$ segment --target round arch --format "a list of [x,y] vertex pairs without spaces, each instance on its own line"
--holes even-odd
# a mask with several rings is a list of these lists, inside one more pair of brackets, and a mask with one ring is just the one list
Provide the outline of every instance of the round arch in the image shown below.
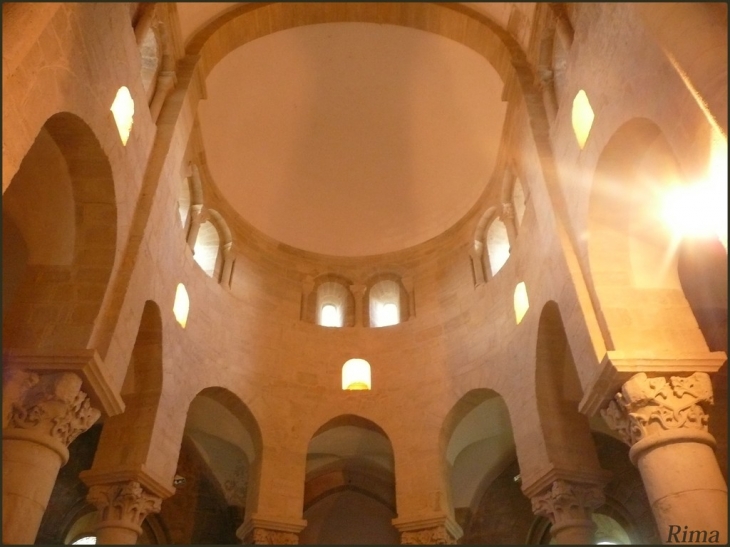
[[334,542],[339,544],[358,543],[398,543],[399,535],[391,521],[397,515],[396,506],[393,449],[389,438],[382,428],[370,420],[353,414],[346,414],[332,418],[314,432],[308,443],[303,508],[303,514],[309,525],[301,532],[300,543],[318,544]]
[[[94,132],[84,120],[70,112],[60,112],[47,119],[3,195],[3,215],[8,214],[21,234],[27,247],[28,261],[26,272],[4,322],[4,347],[19,347],[40,349],[61,348],[85,348],[89,342],[102,302],[115,260],[117,228],[117,213],[114,182],[110,162]],[[50,293],[58,294],[50,309],[46,296]],[[36,313],[41,307],[45,310],[42,314]]]
[[682,178],[675,155],[659,127],[647,118],[635,118],[623,124],[610,138],[599,156],[591,190],[588,218],[588,255],[592,281],[609,329],[614,349],[625,351],[657,351],[681,354],[706,352],[707,348],[679,282],[676,255],[672,246],[670,232],[661,222],[659,212],[662,192],[669,183],[681,183]]

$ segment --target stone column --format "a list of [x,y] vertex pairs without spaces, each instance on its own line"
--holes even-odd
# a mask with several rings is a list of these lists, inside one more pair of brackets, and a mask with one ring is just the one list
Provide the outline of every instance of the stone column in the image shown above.
[[187,239],[187,243],[193,253],[200,227],[207,219],[202,209],[202,205],[191,205],[189,214],[190,218]]
[[146,490],[139,482],[131,480],[108,484],[96,484],[91,486],[87,498],[89,502],[96,506],[99,512],[99,521],[96,527],[97,544],[113,545],[118,544],[136,544],[139,536],[142,532],[141,525],[148,514],[160,512],[162,499]]
[[398,529],[401,534],[401,544],[406,545],[450,545],[457,544],[459,538],[463,535],[463,531],[456,521],[450,516],[443,514],[419,516],[414,518],[400,517],[392,520],[394,526]]
[[30,544],[34,542],[60,468],[69,458],[68,445],[78,436],[94,424],[100,416],[100,411],[92,407],[86,393],[81,391],[82,379],[76,374],[68,372],[41,374],[30,372],[14,371],[16,382],[11,382],[15,387],[14,400],[10,405],[8,420],[3,432],[3,544]]
[[604,503],[604,497],[600,486],[562,479],[554,480],[546,491],[532,497],[532,507],[535,514],[549,519],[551,523],[551,535],[557,544],[591,544],[595,543],[594,537],[596,526],[592,519],[592,512]]
[[508,234],[508,240],[510,247],[514,247],[517,236],[517,230],[515,222],[515,216],[516,216],[513,204],[511,202],[511,196],[509,196],[510,201],[503,202],[501,206],[501,213],[499,218],[501,219],[505,226]]
[[727,487],[714,453],[715,439],[709,434],[707,407],[714,402],[709,374],[697,372],[688,377],[672,376],[668,379],[662,376],[650,378],[644,373],[635,374],[626,382],[601,414],[607,423],[631,448],[629,454],[631,460],[640,471],[662,541],[666,543],[687,541],[696,542],[728,543],[727,521],[728,499]]
[[233,243],[229,242],[223,246],[223,262],[220,279],[220,283],[226,288],[230,289],[232,276],[236,257],[236,252]]
[[177,79],[174,71],[162,71],[157,79],[153,98],[149,107],[151,116],[153,123],[157,123],[158,118],[165,100],[172,90],[173,89]]
[[365,293],[367,290],[367,286],[360,284],[354,284],[349,287],[353,295],[355,303],[355,326],[361,326],[359,325],[370,326],[368,325],[364,325],[364,316],[363,307],[364,305],[363,301]]
[[245,544],[270,545],[296,545],[299,541],[299,534],[306,527],[307,522],[301,519],[293,520],[285,520],[277,518],[263,517],[257,515],[253,515],[245,521],[243,525],[238,529],[237,534],[238,538]]
[[471,259],[474,277],[475,286],[479,286],[487,282],[487,275],[485,270],[483,257],[484,253],[484,243],[480,241],[475,241],[473,246],[470,249],[469,254]]
[[[415,319],[415,300],[414,281],[413,277],[409,276],[405,276],[400,279],[407,294],[408,300],[407,320]],[[401,312],[401,317],[405,313]]]

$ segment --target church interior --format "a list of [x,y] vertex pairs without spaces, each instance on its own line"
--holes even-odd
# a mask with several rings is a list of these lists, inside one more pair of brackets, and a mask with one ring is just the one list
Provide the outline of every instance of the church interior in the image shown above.
[[727,543],[727,234],[728,28],[726,3],[387,3],[383,2],[3,3],[2,90],[3,544],[604,544]]

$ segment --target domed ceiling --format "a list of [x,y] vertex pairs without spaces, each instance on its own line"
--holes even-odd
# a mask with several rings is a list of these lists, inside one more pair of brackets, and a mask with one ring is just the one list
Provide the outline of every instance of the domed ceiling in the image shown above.
[[303,250],[338,256],[366,256],[400,250],[426,241],[444,232],[466,214],[484,190],[493,173],[507,105],[500,100],[503,84],[489,62],[471,49],[439,35],[399,26],[368,23],[327,23],[287,29],[255,40],[230,53],[212,70],[206,81],[207,99],[200,102],[199,119],[210,173],[215,184],[242,218],[273,239]]

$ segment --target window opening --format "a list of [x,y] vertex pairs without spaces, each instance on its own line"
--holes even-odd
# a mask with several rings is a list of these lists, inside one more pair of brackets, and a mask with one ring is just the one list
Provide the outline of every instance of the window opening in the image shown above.
[[400,323],[400,309],[401,287],[396,281],[387,279],[378,282],[372,286],[369,293],[370,309],[370,326],[375,327],[382,327],[394,325]]
[[173,312],[178,323],[185,329],[189,311],[189,299],[188,294],[183,284],[179,283],[176,290],[176,294],[173,306]]
[[333,304],[326,304],[321,307],[320,321],[320,325],[328,327],[342,327],[342,319],[341,315],[338,310],[337,306]]
[[127,87],[123,86],[118,90],[113,103],[110,109],[113,115],[123,145],[126,146],[133,125],[134,107],[134,102],[130,93]]
[[583,149],[588,137],[595,116],[587,96],[584,90],[580,90],[577,94],[573,102],[572,117],[572,124],[576,138],[581,149]]
[[507,229],[504,223],[499,219],[495,219],[491,224],[487,232],[486,242],[486,246],[488,254],[488,260],[493,278],[506,262],[510,254],[510,248]]
[[371,390],[371,372],[370,365],[366,360],[356,358],[348,360],[343,366],[342,371],[342,390]]
[[525,282],[521,282],[517,284],[514,293],[514,306],[516,322],[518,324],[521,322],[529,308],[529,303]]

